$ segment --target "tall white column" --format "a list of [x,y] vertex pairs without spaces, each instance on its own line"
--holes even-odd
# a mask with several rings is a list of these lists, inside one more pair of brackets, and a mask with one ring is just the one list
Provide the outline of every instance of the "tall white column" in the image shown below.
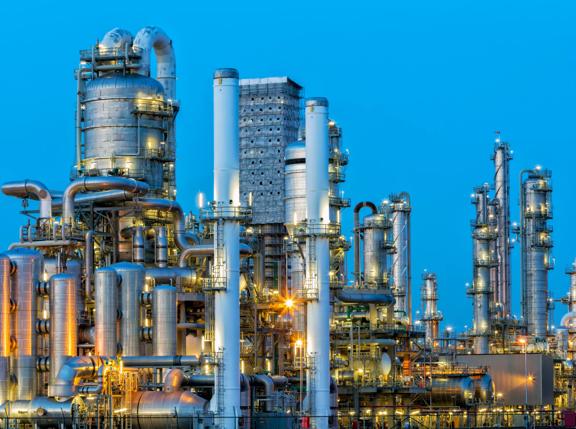
[[329,241],[327,232],[329,220],[329,177],[328,173],[329,153],[328,118],[328,101],[324,98],[311,98],[306,101],[305,125],[306,129],[306,183],[308,232],[307,255],[307,290],[315,292],[315,297],[310,297],[307,306],[307,352],[312,364],[308,374],[308,398],[311,413],[318,429],[327,429],[330,412],[330,356],[329,329],[330,307],[329,272]]
[[238,219],[234,217],[235,209],[240,206],[239,189],[239,77],[236,69],[221,69],[214,73],[214,213],[216,218],[214,240],[214,263],[215,305],[214,340],[215,351],[221,353],[221,366],[218,370],[221,383],[215,382],[214,398],[211,403],[212,408],[225,418],[221,421],[222,428],[236,428],[236,417],[240,416],[240,328],[239,283],[240,260],[239,253],[239,234],[240,228]]

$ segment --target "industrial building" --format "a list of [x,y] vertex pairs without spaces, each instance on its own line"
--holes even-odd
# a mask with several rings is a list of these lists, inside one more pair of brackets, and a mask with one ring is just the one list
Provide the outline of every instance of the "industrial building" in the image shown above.
[[[304,87],[287,77],[241,78],[237,69],[217,69],[213,75],[214,177],[213,200],[197,214],[187,211],[176,202],[176,125],[180,104],[176,88],[175,44],[162,29],[147,26],[135,34],[114,28],[89,49],[80,51],[77,85],[75,160],[69,185],[62,191],[52,189],[39,178],[16,180],[1,185],[4,196],[35,201],[22,212],[26,217],[12,244],[0,254],[0,427],[75,428],[291,428],[522,427],[562,425],[574,413],[576,317],[576,262],[569,267],[568,295],[561,301],[569,306],[560,327],[553,328],[549,315],[554,302],[548,294],[548,272],[552,267],[552,172],[538,168],[522,171],[519,225],[510,222],[510,147],[497,135],[493,151],[494,181],[473,188],[471,218],[472,284],[466,289],[471,298],[473,327],[458,333],[442,328],[442,301],[435,272],[412,273],[411,214],[419,206],[405,190],[353,203],[343,195],[349,158],[340,125],[331,116],[327,97],[303,98]],[[511,271],[521,272],[522,318],[511,315]],[[520,238],[522,266],[511,264],[512,233]],[[353,240],[349,241],[340,224],[346,215],[354,219]],[[421,287],[420,303],[411,302],[414,287]],[[421,278],[421,285],[412,286],[413,278]],[[345,264],[348,252],[353,266]]]

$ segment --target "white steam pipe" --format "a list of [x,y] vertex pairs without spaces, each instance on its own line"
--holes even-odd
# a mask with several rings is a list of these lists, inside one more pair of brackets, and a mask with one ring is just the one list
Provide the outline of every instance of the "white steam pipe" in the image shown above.
[[[222,367],[220,371],[223,383],[216,383],[211,408],[225,417],[222,422],[222,427],[232,429],[236,427],[236,417],[241,415],[240,406],[240,320],[239,297],[240,273],[240,241],[239,236],[240,226],[237,220],[227,218],[215,223],[214,256],[214,275],[216,280],[225,279],[224,289],[215,291],[214,305],[216,317],[214,322],[215,352],[222,352]],[[239,75],[236,69],[220,69],[214,73],[214,193],[215,207],[240,206],[239,185]],[[219,393],[220,387],[225,391]]]
[[122,48],[127,45],[132,45],[132,34],[127,30],[117,27],[116,27],[106,33],[99,45],[100,48],[109,49]]
[[149,26],[140,30],[136,35],[134,39],[133,47],[142,50],[140,73],[150,77],[151,57],[151,52],[153,49],[156,56],[156,74],[155,78],[162,84],[166,98],[170,100],[175,100],[176,90],[176,67],[175,56],[171,40],[161,28]]
[[306,101],[305,123],[306,127],[306,161],[307,165],[306,176],[307,218],[310,235],[307,244],[308,260],[306,266],[308,287],[317,292],[317,300],[310,300],[307,305],[307,352],[314,370],[308,371],[308,401],[310,405],[310,413],[316,421],[316,429],[327,429],[330,412],[330,351],[329,330],[330,308],[329,273],[329,240],[326,234],[313,235],[313,230],[320,231],[329,221],[329,177],[328,173],[329,155],[328,114],[328,101],[324,98],[313,98]]

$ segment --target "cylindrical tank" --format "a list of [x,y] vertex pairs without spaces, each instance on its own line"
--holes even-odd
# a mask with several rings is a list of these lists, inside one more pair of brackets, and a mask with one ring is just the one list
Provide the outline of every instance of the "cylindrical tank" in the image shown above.
[[120,333],[122,348],[122,354],[125,356],[136,356],[140,355],[141,351],[140,333],[141,319],[140,297],[144,289],[145,277],[145,270],[141,265],[133,263],[118,263],[111,266],[121,279],[120,296],[121,319],[120,324]]
[[53,384],[61,368],[67,359],[77,354],[77,312],[76,305],[77,279],[74,275],[62,273],[52,276],[50,280],[50,384]]
[[[445,377],[433,376],[431,389],[431,401],[436,406],[444,405],[451,406],[465,406],[469,404],[474,400],[475,392],[475,388],[473,380],[468,376],[457,376]],[[430,399],[429,395],[423,395],[422,400],[428,403]]]
[[392,220],[392,241],[395,251],[392,256],[392,263],[393,291],[395,299],[395,304],[394,309],[396,318],[400,319],[405,318],[411,319],[410,309],[411,311],[410,282],[411,278],[410,271],[410,215],[411,209],[409,197],[406,193],[396,195],[392,195],[390,199]]
[[286,146],[285,153],[285,222],[288,227],[292,227],[306,219],[306,150],[304,141],[296,141]]
[[427,344],[433,345],[434,339],[438,338],[439,330],[439,323],[442,319],[442,313],[438,311],[437,304],[438,299],[437,290],[437,281],[436,274],[427,272],[425,272],[422,277],[424,281],[421,290],[422,310],[423,314],[421,319],[425,327],[425,340]]
[[16,309],[12,315],[12,324],[17,345],[16,352],[13,356],[12,367],[17,378],[16,399],[21,400],[31,400],[36,393],[36,370],[37,346],[35,328],[37,316],[36,293],[36,286],[40,279],[43,260],[41,253],[35,250],[19,248],[6,253],[15,267],[12,279],[12,297],[16,304]]
[[484,404],[493,402],[495,389],[494,384],[492,377],[488,374],[485,374],[477,376],[473,376],[472,379],[474,385],[475,399],[479,402]]
[[153,329],[153,352],[155,356],[171,356],[176,354],[177,343],[176,338],[177,311],[176,300],[176,288],[169,285],[160,285],[155,287],[152,293],[152,307]]
[[165,429],[167,425],[175,429],[188,429],[196,426],[195,421],[207,408],[208,402],[204,399],[189,391],[162,392],[156,391],[140,391],[132,395],[131,400],[131,416],[133,416],[133,422],[136,429]]
[[548,270],[552,267],[549,250],[552,246],[552,241],[550,237],[550,231],[547,220],[552,218],[550,198],[551,192],[551,176],[550,171],[530,170],[522,185],[522,243],[523,293],[522,297],[523,313],[528,329],[528,333],[539,338],[545,338],[547,333],[548,313]]
[[160,194],[163,186],[163,164],[160,159],[163,154],[167,131],[166,122],[161,113],[164,109],[164,89],[157,80],[138,74],[118,74],[114,73],[87,82],[85,87],[84,106],[84,167],[90,174],[107,175],[111,172],[116,175],[135,178],[145,181],[149,184],[153,193]]
[[167,267],[168,263],[168,241],[165,227],[161,226],[162,227],[158,227],[156,234],[156,263],[158,267],[162,268]]
[[109,357],[116,356],[118,347],[117,330],[118,300],[118,276],[115,270],[108,267],[99,269],[95,271],[95,310],[95,352],[97,356],[104,356]]
[[132,247],[133,253],[132,258],[134,263],[143,264],[145,263],[145,244],[143,228],[142,226],[136,226],[133,230],[132,243]]
[[387,285],[387,234],[388,224],[384,214],[377,213],[364,218],[363,228],[364,232],[364,284],[375,288]]
[[[84,302],[85,292],[82,286],[82,263],[76,259],[69,259],[66,260],[63,272],[74,276],[76,280],[76,284],[78,289],[76,293],[76,310],[77,308],[76,317],[79,319],[84,307]],[[58,260],[55,258],[44,258],[43,268],[41,277],[43,281],[50,281],[51,277],[59,273],[60,269],[58,266]]]

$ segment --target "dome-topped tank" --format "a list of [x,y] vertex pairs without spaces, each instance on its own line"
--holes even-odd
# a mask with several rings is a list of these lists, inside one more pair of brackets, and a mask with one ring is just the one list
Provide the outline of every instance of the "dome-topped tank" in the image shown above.
[[152,192],[160,193],[163,185],[163,165],[168,154],[164,154],[167,133],[168,119],[172,113],[165,102],[163,86],[156,80],[139,74],[127,74],[113,73],[87,82],[83,99],[84,113],[83,129],[84,133],[84,169],[86,175],[116,175],[134,178],[145,181],[150,185]]
[[364,280],[365,284],[371,287],[379,288],[387,285],[388,266],[387,265],[387,233],[389,229],[389,223],[384,214],[379,213],[364,217],[363,229],[364,233]]

